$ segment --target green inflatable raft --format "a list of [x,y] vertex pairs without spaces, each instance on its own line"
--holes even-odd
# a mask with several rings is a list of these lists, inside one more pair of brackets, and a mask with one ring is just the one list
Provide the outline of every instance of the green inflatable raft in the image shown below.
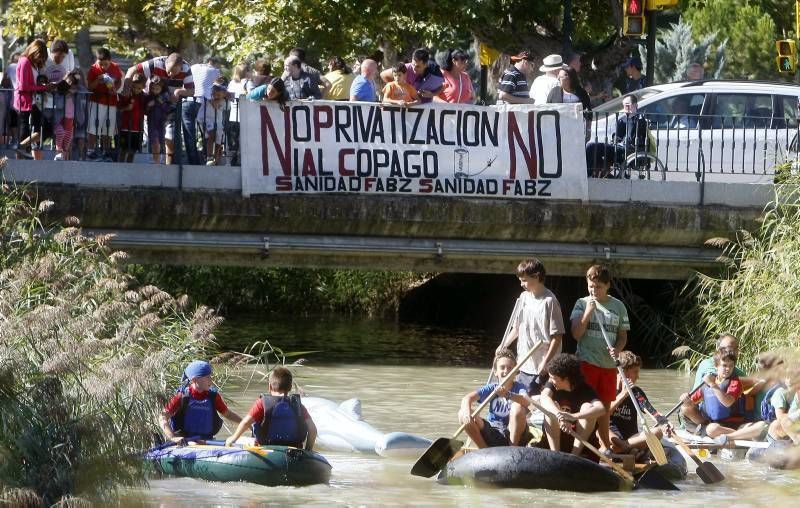
[[245,446],[225,447],[223,441],[207,441],[199,443],[191,443],[185,446],[167,444],[152,449],[145,453],[144,458],[153,472],[170,476],[187,477],[222,482],[243,481],[268,486],[290,485],[297,486],[328,483],[331,472],[331,466],[323,456],[315,452],[284,446]]

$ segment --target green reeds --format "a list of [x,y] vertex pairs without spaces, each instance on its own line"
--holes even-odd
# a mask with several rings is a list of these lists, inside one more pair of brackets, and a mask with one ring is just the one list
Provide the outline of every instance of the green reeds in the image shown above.
[[176,298],[153,286],[140,286],[117,266],[126,254],[108,249],[108,237],[84,237],[75,218],[68,218],[63,225],[49,224],[46,213],[51,203],[37,203],[32,190],[4,182],[0,191],[0,502],[25,505],[54,504],[77,506],[89,501],[109,501],[120,487],[143,484],[144,478],[139,453],[152,445],[152,433],[157,430],[157,414],[178,382],[182,367],[191,359],[204,358],[221,318],[205,307],[189,308],[186,297]]

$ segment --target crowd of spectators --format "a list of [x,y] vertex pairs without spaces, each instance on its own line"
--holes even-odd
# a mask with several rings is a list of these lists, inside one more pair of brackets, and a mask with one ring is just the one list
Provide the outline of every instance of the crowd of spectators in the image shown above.
[[[39,38],[13,59],[3,75],[0,97],[0,143],[13,147],[19,158],[43,158],[42,142],[50,139],[56,161],[73,159],[130,162],[146,147],[152,163],[175,163],[176,141],[182,140],[183,163],[216,165],[224,163],[224,155],[233,164],[239,164],[239,99],[275,101],[282,105],[289,101],[318,99],[383,103],[404,107],[434,102],[474,104],[477,100],[472,78],[468,75],[469,54],[459,48],[447,51],[441,66],[425,47],[414,50],[409,62],[399,62],[382,70],[383,54],[359,58],[351,65],[341,56],[330,57],[325,73],[308,64],[303,48],[293,48],[283,62],[282,74],[275,73],[272,64],[265,60],[234,65],[228,79],[220,61],[212,56],[192,65],[177,53],[155,57],[132,65],[124,72],[106,47],[95,50],[95,62],[86,70],[80,69],[65,40],[54,40],[49,47]],[[523,51],[511,57],[511,64],[503,73],[497,86],[498,104],[581,103],[587,112],[595,99],[582,86],[578,77],[582,55],[570,55],[566,65],[560,55],[549,55],[537,64],[529,52]],[[645,77],[636,73],[638,58],[625,64],[626,77],[625,90],[643,86]]]

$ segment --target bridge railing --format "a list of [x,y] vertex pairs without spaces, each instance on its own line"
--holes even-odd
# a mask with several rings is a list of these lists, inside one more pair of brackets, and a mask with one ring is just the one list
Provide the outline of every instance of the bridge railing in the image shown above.
[[[616,177],[636,177],[651,179],[695,179],[699,181],[707,178],[732,181],[764,181],[771,179],[779,165],[788,163],[796,165],[798,158],[798,137],[800,126],[796,118],[778,118],[770,116],[748,115],[733,116],[674,114],[643,114],[644,122],[627,121],[624,113],[591,114],[587,119],[587,162],[591,176]],[[603,147],[605,151],[590,148],[594,145]],[[603,154],[608,154],[610,160],[603,160]],[[628,127],[634,132],[625,135]]]
[[[646,123],[631,122],[633,133],[626,136],[617,126],[626,119],[623,113],[586,113],[587,164],[590,177],[601,177],[692,180],[766,181],[771,179],[778,165],[798,159],[798,137],[800,126],[797,118],[780,118],[767,115],[729,116],[645,113]],[[135,160],[165,162],[164,155],[168,148],[162,140],[163,130],[148,128],[149,117],[140,123],[140,132],[134,132],[121,121],[122,111],[116,107],[113,120],[109,118],[109,106],[91,101],[88,91],[67,95],[37,93],[35,100],[41,112],[42,122],[31,125],[31,130],[38,133],[39,141],[33,144],[33,157],[52,159],[58,151],[57,140],[64,138],[65,119],[71,118],[72,142],[68,153],[59,157],[72,160],[99,159],[124,162],[123,152],[130,152]],[[167,111],[167,120],[185,128],[174,130],[167,143],[176,154],[173,163],[239,165],[239,98],[229,98],[220,109],[213,108],[209,101],[188,97]],[[12,107],[12,90],[0,88],[0,145],[7,150],[17,146],[20,133],[19,117]],[[159,141],[159,153],[153,154],[153,138]],[[92,145],[87,144],[87,131],[95,134]],[[194,149],[187,150],[187,139],[193,142]],[[110,144],[104,146],[103,137],[110,137]]]

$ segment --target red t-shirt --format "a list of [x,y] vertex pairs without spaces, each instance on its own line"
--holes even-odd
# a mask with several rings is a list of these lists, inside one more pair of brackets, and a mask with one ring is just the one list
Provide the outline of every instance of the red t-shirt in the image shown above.
[[[165,411],[173,417],[181,407],[182,393],[177,393],[167,404],[165,407]],[[227,412],[228,410],[227,406],[223,400],[221,393],[218,392],[215,401],[215,408],[218,413],[223,414]],[[200,392],[195,390],[194,387],[190,385],[188,389],[190,397],[196,400],[202,400],[208,397],[209,392],[207,391]]]
[[121,114],[121,119],[120,130],[125,131],[138,132],[142,132],[142,129],[144,113],[145,95],[141,94],[129,96],[121,96],[119,99],[119,109],[125,108],[128,104],[132,104],[131,110],[123,110]]
[[122,72],[117,64],[111,62],[107,70],[103,70],[98,63],[93,64],[90,68],[87,75],[87,84],[95,80],[100,76],[107,73],[113,80],[110,88],[106,82],[101,81],[91,90],[93,93],[91,97],[91,101],[101,104],[115,106],[118,102],[116,89],[117,85],[116,81],[121,80],[123,76]]
[[[732,378],[728,384],[727,388],[725,391],[725,393],[732,396],[737,399],[741,396],[743,389],[742,384],[739,378]],[[691,398],[692,402],[700,402],[703,398],[703,390],[699,390],[693,394]]]
[[[261,422],[264,417],[264,407],[260,396],[253,404],[250,409],[248,413],[251,418],[256,422]],[[306,408],[301,403],[301,410],[303,418],[306,419],[311,418]]]

